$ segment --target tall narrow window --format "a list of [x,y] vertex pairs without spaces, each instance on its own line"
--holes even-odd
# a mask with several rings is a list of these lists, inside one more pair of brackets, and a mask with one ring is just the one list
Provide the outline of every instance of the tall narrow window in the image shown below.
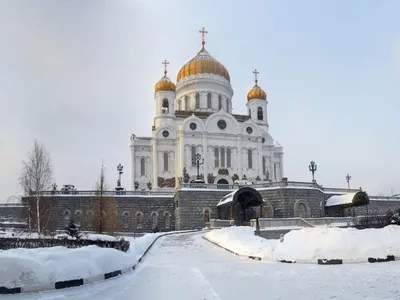
[[200,108],[200,95],[197,93],[195,97],[195,106],[196,108]]
[[231,166],[231,149],[229,148],[228,147],[226,151],[227,163],[227,167],[230,168]]
[[181,110],[181,100],[178,100],[178,110]]
[[189,110],[189,97],[187,96],[185,96],[185,100],[184,104],[185,106],[185,110]]
[[225,167],[225,148],[221,148],[220,150],[221,158],[221,167]]
[[229,100],[227,97],[226,102],[226,111],[229,112]]
[[258,107],[257,112],[258,120],[263,120],[263,111],[261,107]]
[[208,209],[206,209],[204,213],[204,222],[209,222],[210,220],[210,214]]
[[214,148],[214,157],[215,167],[218,168],[219,166],[219,150],[218,148]]
[[162,113],[168,113],[169,111],[169,103],[168,99],[164,98],[162,104]]
[[248,169],[252,169],[253,168],[252,159],[252,151],[250,148],[248,151]]
[[140,165],[140,174],[143,176],[145,176],[145,158],[141,158]]
[[251,111],[252,110],[248,109],[248,116],[251,117]]
[[218,109],[220,110],[222,107],[222,98],[220,94],[218,97]]
[[168,153],[166,152],[164,152],[164,172],[168,172],[169,163],[168,158]]
[[157,227],[158,221],[158,217],[156,213],[153,213],[152,216],[152,227],[153,229]]
[[211,108],[212,106],[212,101],[211,103],[212,98],[211,93],[208,93],[207,96],[207,108]]
[[277,172],[276,163],[274,163],[274,176],[276,182],[277,180]]
[[196,154],[196,148],[197,147],[193,146],[191,148],[191,162],[192,166],[196,166],[195,158]]
[[143,223],[143,216],[141,212],[139,212],[138,214],[137,212],[136,219],[136,228],[138,229],[142,229]]
[[165,213],[164,217],[164,221],[165,229],[169,229],[170,227],[170,217],[169,213]]
[[263,175],[267,174],[266,173],[266,157],[263,157],[262,159],[262,163]]

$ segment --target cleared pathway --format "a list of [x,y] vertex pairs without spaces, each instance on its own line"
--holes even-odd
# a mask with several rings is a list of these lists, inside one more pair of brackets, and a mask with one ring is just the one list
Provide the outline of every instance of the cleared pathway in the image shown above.
[[70,299],[123,300],[127,299],[156,300],[166,299],[183,300],[216,300],[220,299],[229,300],[252,298],[257,297],[261,299],[344,299],[348,300],[367,299],[400,299],[400,262],[373,264],[358,264],[331,266],[268,263],[249,260],[237,257],[217,247],[202,239],[201,234],[183,234],[163,237],[155,245],[139,268],[134,273],[105,282],[59,291],[46,292],[39,294],[25,294],[1,297],[4,299]]

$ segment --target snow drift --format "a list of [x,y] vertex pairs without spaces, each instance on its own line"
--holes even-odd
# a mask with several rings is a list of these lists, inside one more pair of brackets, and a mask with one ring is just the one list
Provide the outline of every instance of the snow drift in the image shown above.
[[[96,246],[90,246],[74,249],[70,249],[63,247],[55,247],[31,249],[16,249],[0,251],[0,286],[4,286],[10,288],[18,286],[36,285],[81,278],[85,278],[99,275],[132,266],[149,246],[161,233],[156,234],[147,234],[142,237],[134,239],[128,237],[124,238],[131,243],[128,252],[124,252],[109,248],[100,248]],[[112,239],[112,237],[102,236],[101,239]],[[93,236],[90,238],[99,238],[99,236]]]
[[277,240],[268,240],[254,235],[254,229],[249,227],[233,227],[214,230],[207,233],[205,237],[211,241],[240,255],[260,257],[265,260],[276,261],[280,260],[303,261],[315,261],[318,259],[342,259],[350,261],[367,261],[368,257],[379,258],[384,258],[388,255],[400,256],[400,226],[388,226],[381,229],[371,229],[359,230],[352,228],[306,228],[299,230],[294,230],[285,235],[282,243]]

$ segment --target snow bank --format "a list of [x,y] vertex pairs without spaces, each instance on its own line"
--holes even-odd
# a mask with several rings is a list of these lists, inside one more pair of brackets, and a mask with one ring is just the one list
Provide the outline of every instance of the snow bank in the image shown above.
[[11,287],[33,285],[44,284],[73,279],[90,277],[132,266],[160,233],[155,234],[147,234],[142,237],[136,239],[129,237],[124,238],[130,242],[130,248],[126,253],[118,250],[91,246],[73,249],[69,249],[64,247],[56,247],[32,249],[16,249],[0,251],[0,286]]
[[285,235],[282,243],[277,240],[268,240],[254,235],[254,229],[250,227],[231,227],[208,232],[205,237],[211,241],[218,244],[223,247],[242,255],[260,257],[265,260],[277,261],[281,260],[302,261],[311,261],[315,262],[318,259],[343,259],[349,261],[367,261],[368,257],[379,258],[384,258],[388,255],[400,256],[400,226],[388,226],[381,229],[371,229],[359,230],[352,228],[306,228],[298,230],[294,230]]
[[98,240],[101,241],[118,241],[116,240],[118,239],[113,236],[101,234],[90,234],[85,237],[82,238],[94,241]]
[[268,240],[254,235],[254,229],[250,227],[230,227],[216,230],[212,230],[204,235],[207,239],[221,246],[241,255],[261,257],[262,259],[269,260],[273,260],[273,250],[279,242],[278,240]]
[[370,257],[377,258],[384,258],[388,255],[400,256],[400,226],[388,226],[381,229],[369,229],[359,230],[352,228],[307,228],[290,232],[284,236],[284,242],[278,245],[274,251],[274,259],[301,260],[332,259],[343,259],[356,261],[359,260],[366,260]]

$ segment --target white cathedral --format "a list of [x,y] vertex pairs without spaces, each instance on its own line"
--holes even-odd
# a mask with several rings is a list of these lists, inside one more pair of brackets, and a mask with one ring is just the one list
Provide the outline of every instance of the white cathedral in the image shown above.
[[167,61],[164,61],[165,68],[164,75],[156,85],[154,95],[156,112],[151,137],[137,137],[132,134],[130,139],[131,161],[131,190],[148,190],[173,189],[182,182],[189,182],[197,178],[197,161],[200,157],[200,173],[206,183],[225,184],[233,184],[235,180],[260,181],[279,181],[283,176],[283,148],[273,140],[269,133],[269,127],[267,113],[267,94],[258,84],[257,72],[255,69],[255,85],[247,94],[248,115],[240,115],[232,114],[232,103],[233,91],[230,81],[230,76],[226,68],[209,54],[205,48],[204,36],[207,32],[202,28],[202,47],[195,57],[185,64],[180,70],[177,76],[176,85],[167,77]]

